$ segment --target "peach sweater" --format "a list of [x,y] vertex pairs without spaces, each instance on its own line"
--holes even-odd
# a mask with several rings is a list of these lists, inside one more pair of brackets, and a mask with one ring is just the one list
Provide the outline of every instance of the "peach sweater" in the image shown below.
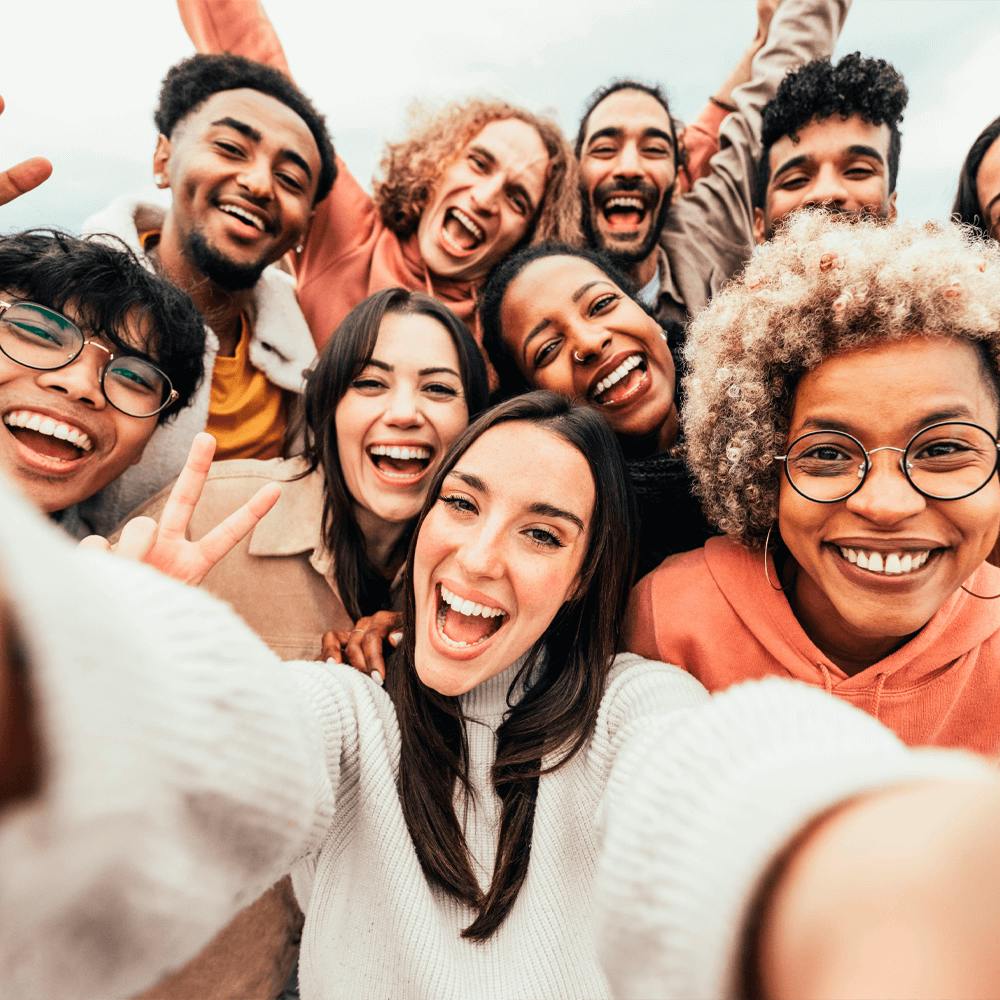
[[[979,600],[958,590],[917,635],[892,654],[852,677],[847,675],[816,647],[799,623],[783,593],[772,590],[764,577],[761,556],[728,539],[713,538],[701,549],[671,557],[641,580],[633,592],[626,629],[626,648],[645,657],[682,665],[712,692],[745,680],[773,675],[817,686],[866,711],[897,732],[907,744],[957,747],[990,754],[1000,752],[1000,601]],[[1000,570],[984,563],[965,584],[976,594],[1000,594]]]

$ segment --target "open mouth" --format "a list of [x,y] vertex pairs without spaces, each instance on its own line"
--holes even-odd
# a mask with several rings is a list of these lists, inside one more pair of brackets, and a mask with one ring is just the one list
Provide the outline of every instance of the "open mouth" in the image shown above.
[[3,423],[14,438],[26,448],[47,459],[68,463],[81,459],[93,450],[93,445],[90,437],[78,427],[37,412],[28,410],[13,410],[3,415]]
[[267,217],[244,206],[226,202],[219,202],[215,205],[220,211],[239,221],[245,227],[261,233],[270,233],[271,226]]
[[498,633],[509,617],[503,609],[474,602],[455,593],[439,583],[437,587],[437,609],[436,622],[438,634],[446,645],[452,648],[465,650],[482,645]]
[[631,233],[641,228],[648,215],[648,207],[646,201],[640,194],[618,194],[606,199],[601,207],[601,211],[609,230],[613,232]]
[[590,390],[589,397],[593,403],[603,406],[617,405],[627,402],[646,386],[649,380],[647,360],[643,354],[636,353],[627,357],[612,371],[596,382]]
[[366,450],[368,457],[382,475],[389,479],[408,484],[420,479],[430,467],[434,452],[431,447],[420,445],[397,445],[371,444]]
[[446,246],[454,253],[463,255],[473,252],[485,241],[486,234],[482,227],[466,213],[455,207],[448,209],[445,214],[441,232]]
[[832,547],[841,558],[860,569],[877,576],[901,576],[915,573],[920,570],[943,549],[934,549],[912,550],[889,552],[851,548],[834,545]]

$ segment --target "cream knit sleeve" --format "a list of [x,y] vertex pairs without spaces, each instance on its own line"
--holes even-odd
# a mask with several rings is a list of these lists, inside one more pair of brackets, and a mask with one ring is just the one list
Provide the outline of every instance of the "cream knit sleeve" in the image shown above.
[[75,550],[0,482],[0,593],[10,609],[28,664],[27,682],[43,758],[42,788],[34,798],[0,812],[0,997],[129,997],[189,957],[224,923],[318,844],[330,826],[340,769],[356,740],[357,716],[349,682],[323,664],[284,666],[228,607],[201,592],[176,584],[149,569],[111,556]]
[[[764,873],[799,831],[830,808],[863,792],[916,780],[940,778],[986,780],[991,773],[984,762],[958,752],[909,750],[878,721],[814,688],[775,679],[746,683],[673,712],[650,713],[649,705],[657,700],[646,663],[634,658],[646,674],[643,695],[631,709],[644,715],[643,725],[628,724],[627,736],[619,741],[602,807],[603,839],[596,893],[598,948],[614,997],[720,998],[740,995],[739,962],[748,912]],[[675,668],[663,667],[663,688],[676,687]]]

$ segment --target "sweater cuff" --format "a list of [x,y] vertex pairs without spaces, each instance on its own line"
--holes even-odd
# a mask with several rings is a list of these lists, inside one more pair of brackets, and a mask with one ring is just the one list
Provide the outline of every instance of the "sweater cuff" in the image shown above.
[[773,861],[813,819],[859,794],[906,783],[938,779],[988,779],[992,772],[985,762],[958,752],[906,749],[892,733],[863,713],[807,686],[772,679],[731,688],[662,737],[657,748],[644,740],[643,760],[618,761],[629,777],[629,795],[610,806],[617,821],[608,823],[597,888],[598,948],[614,996],[678,998],[738,997],[741,950],[751,906]]

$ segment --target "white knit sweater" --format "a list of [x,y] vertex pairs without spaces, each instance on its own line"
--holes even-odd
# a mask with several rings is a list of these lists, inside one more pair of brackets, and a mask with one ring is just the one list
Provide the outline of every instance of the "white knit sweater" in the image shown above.
[[[301,961],[302,997],[516,998],[635,996],[689,998],[731,995],[735,986],[733,967],[748,903],[767,864],[811,817],[857,791],[922,776],[953,775],[978,780],[986,768],[960,755],[909,752],[876,721],[814,690],[772,680],[709,697],[687,673],[627,655],[616,662],[592,741],[569,765],[541,779],[529,873],[510,917],[485,945],[459,939],[472,913],[429,887],[418,865],[394,787],[400,735],[389,697],[362,674],[321,664],[282,664],[221,603],[130,563],[93,553],[74,551],[0,485],[0,576],[28,654],[30,683],[46,758],[44,788],[34,800],[0,815],[0,996],[24,1000],[129,996],[190,956],[213,931],[281,874],[303,859],[314,870]],[[493,863],[498,804],[486,780],[508,677],[488,681],[465,698],[465,710],[487,724],[469,726],[472,780],[478,796],[465,830],[485,883]]]

